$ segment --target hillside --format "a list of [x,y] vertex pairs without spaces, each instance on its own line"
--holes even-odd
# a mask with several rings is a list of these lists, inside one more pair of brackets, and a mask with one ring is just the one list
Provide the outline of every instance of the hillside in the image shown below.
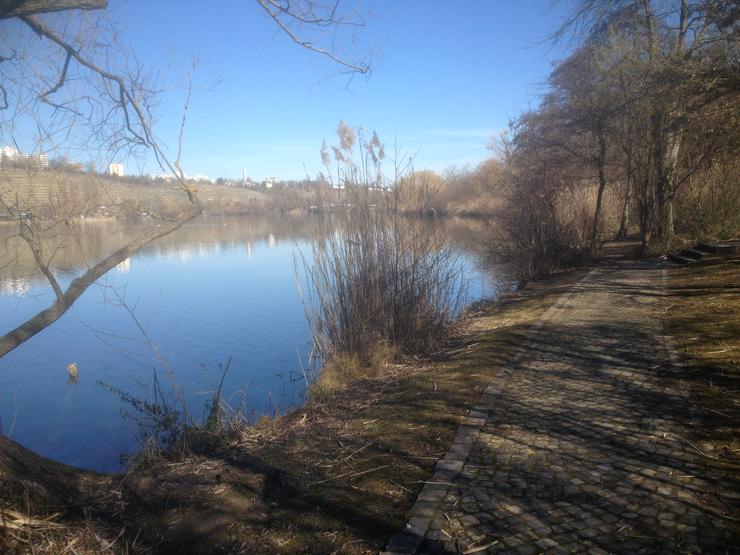
[[[7,206],[17,206],[20,211],[36,213],[43,216],[54,211],[67,215],[106,216],[136,215],[141,213],[158,214],[176,213],[188,203],[186,196],[173,182],[142,182],[135,178],[105,176],[48,169],[3,169],[0,173],[0,201]],[[206,213],[219,214],[239,213],[262,208],[264,204],[264,197],[262,193],[238,187],[229,187],[208,183],[196,183],[195,187],[203,202]]]

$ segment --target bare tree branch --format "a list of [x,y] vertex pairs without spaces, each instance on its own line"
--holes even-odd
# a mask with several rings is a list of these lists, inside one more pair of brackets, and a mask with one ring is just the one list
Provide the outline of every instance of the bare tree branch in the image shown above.
[[[146,120],[133,95],[128,89],[123,77],[110,72],[82,56],[79,50],[75,48],[61,36],[39,20],[31,15],[18,17],[40,36],[48,39],[65,50],[67,54],[67,59],[73,58],[81,65],[91,70],[104,79],[111,81],[117,85],[119,93],[118,101],[126,116],[127,128],[137,140],[144,144],[150,144],[150,137],[143,137],[132,128],[128,113],[127,105],[131,105],[135,110],[139,119],[142,123]],[[41,96],[47,96],[48,92]],[[58,86],[53,90],[58,90]]]
[[331,50],[321,47],[309,40],[302,38],[283,18],[297,22],[319,27],[338,25],[352,25],[361,26],[365,24],[360,21],[354,22],[346,17],[337,17],[336,14],[339,4],[338,0],[334,4],[326,17],[318,15],[316,11],[320,5],[312,0],[306,0],[307,8],[303,12],[287,1],[282,3],[278,0],[256,0],[257,2],[285,34],[294,42],[302,47],[326,57],[353,73],[368,74],[371,68],[369,64],[352,62],[341,57]]
[[66,80],[67,73],[72,56],[69,51],[68,53],[67,51],[65,60],[61,74],[57,84],[48,91],[41,96],[46,97],[52,94],[60,89],[64,84]]
[[[43,13],[71,10],[92,10],[105,8],[108,0],[0,0],[0,19],[16,17],[39,36],[61,49],[65,57],[59,77],[45,80],[42,90],[32,89],[35,98],[25,98],[22,109],[33,114],[32,102],[39,101],[53,107],[52,119],[58,112],[69,115],[58,132],[68,133],[83,115],[79,110],[87,108],[97,119],[90,117],[91,137],[100,137],[102,132],[111,125],[121,126],[105,139],[109,147],[117,150],[128,147],[143,146],[150,149],[160,166],[169,170],[176,178],[179,186],[187,195],[191,207],[171,221],[166,221],[101,260],[76,279],[63,291],[50,268],[50,260],[45,260],[40,228],[34,228],[20,220],[20,235],[30,248],[37,266],[46,277],[55,293],[56,302],[0,338],[0,358],[59,319],[90,286],[114,267],[137,253],[152,242],[171,233],[202,213],[202,204],[194,189],[186,180],[181,164],[184,131],[192,89],[188,88],[178,140],[177,158],[172,162],[152,130],[153,98],[158,91],[145,85],[145,77],[139,66],[120,75],[103,66],[76,41],[70,40],[36,16]],[[307,30],[314,31],[341,26],[363,27],[364,22],[352,12],[340,13],[340,0],[332,0],[331,4],[323,4],[318,0],[256,0],[283,32],[298,45],[326,57],[351,72],[366,74],[371,70],[369,64],[352,62],[342,57],[332,48],[322,46],[301,34]],[[72,78],[73,68],[78,66],[95,79],[102,79],[98,97],[86,96],[55,102],[50,98],[62,91]],[[9,103],[6,88],[0,84],[0,108],[7,108]],[[39,125],[39,136],[45,139],[52,133]],[[24,65],[19,72],[21,80],[27,78]],[[114,121],[117,113],[122,120]],[[15,105],[16,113],[21,107]]]
[[0,19],[7,18],[71,10],[97,10],[107,8],[108,0],[0,0]]
[[[163,149],[153,135],[149,119],[143,110],[135,95],[124,78],[109,71],[83,56],[80,52],[61,36],[36,18],[29,16],[19,18],[40,36],[47,38],[62,48],[68,55],[79,63],[104,79],[114,84],[118,90],[118,97],[117,102],[124,114],[126,128],[139,144],[151,147],[159,161],[178,177],[178,182],[192,203],[200,205],[199,200],[192,189],[178,172],[174,164],[170,162]],[[137,122],[143,130],[143,134],[138,132],[132,124],[130,109],[134,112]]]
[[[151,148],[157,157],[177,178],[180,188],[185,191],[191,204],[190,209],[172,221],[160,225],[106,257],[73,281],[64,292],[51,271],[48,262],[44,260],[40,242],[41,230],[33,229],[20,218],[20,236],[28,244],[37,266],[49,282],[56,296],[56,302],[45,310],[40,312],[18,327],[0,338],[0,358],[60,318],[91,285],[115,266],[138,252],[153,241],[167,235],[202,213],[202,204],[195,192],[185,180],[183,172],[179,170],[180,160],[171,163],[153,133],[150,122],[135,93],[123,76],[112,73],[86,57],[80,51],[44,23],[32,16],[20,16],[21,20],[40,36],[45,38],[63,49],[66,54],[64,68],[56,86],[40,97],[46,101],[46,96],[57,91],[64,85],[70,62],[73,60],[113,85],[117,95],[110,98],[123,110],[126,128],[137,142]],[[132,115],[142,131],[137,132]],[[184,114],[182,126],[186,125]],[[184,132],[181,128],[180,141]]]

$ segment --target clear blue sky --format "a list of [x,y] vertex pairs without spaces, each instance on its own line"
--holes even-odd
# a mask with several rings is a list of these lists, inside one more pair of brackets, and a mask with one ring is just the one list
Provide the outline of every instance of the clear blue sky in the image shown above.
[[[208,85],[217,76],[222,77],[215,90],[196,90],[190,108],[183,158],[186,174],[205,174],[211,177],[240,177],[243,166],[252,178],[302,179],[307,173],[312,177],[322,169],[319,152],[323,138],[333,145],[337,123],[342,117],[347,124],[377,131],[390,152],[394,140],[416,154],[415,167],[441,171],[450,166],[474,165],[490,156],[486,147],[493,135],[505,129],[510,119],[536,102],[553,62],[564,57],[564,50],[542,40],[562,22],[568,4],[551,5],[551,0],[464,0],[410,0],[364,1],[358,7],[368,13],[363,38],[372,53],[373,69],[371,77],[356,76],[348,86],[346,77],[336,75],[338,69],[316,54],[302,50],[281,33],[254,2],[239,0],[209,3],[199,1],[111,0],[109,11],[122,29],[121,39],[132,44],[141,63],[161,73],[167,86],[181,84],[194,54],[201,64],[194,78],[197,85]],[[157,128],[159,137],[174,148],[182,101],[182,90],[164,96]],[[127,174],[139,171],[135,167],[127,166]],[[148,164],[143,171],[157,171]]]

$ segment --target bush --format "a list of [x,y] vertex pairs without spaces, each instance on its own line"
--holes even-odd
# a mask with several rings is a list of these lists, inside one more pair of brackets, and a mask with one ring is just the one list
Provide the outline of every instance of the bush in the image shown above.
[[485,257],[493,263],[504,266],[514,279],[522,282],[535,277],[540,277],[585,263],[593,258],[596,246],[590,239],[592,216],[588,189],[564,185],[532,165],[518,165],[514,158],[506,162],[506,171],[501,172],[496,192],[501,198],[501,205],[492,220],[486,243],[483,248]]
[[[408,353],[421,353],[436,349],[445,338],[451,323],[463,308],[464,292],[461,262],[450,247],[445,246],[445,230],[443,225],[431,225],[426,217],[403,217],[396,182],[385,188],[381,187],[380,161],[383,157],[383,148],[376,136],[366,143],[362,135],[339,123],[340,146],[334,149],[337,179],[344,190],[347,210],[339,219],[339,229],[331,234],[317,228],[311,237],[312,257],[302,259],[308,291],[306,306],[318,353],[326,363],[339,355],[358,355],[361,364],[368,364],[377,345]],[[359,134],[360,161],[356,163],[354,148]],[[328,150],[324,149],[324,161],[328,164]]]
[[444,227],[419,218],[400,216],[393,192],[372,202],[369,190],[359,187],[348,192],[352,207],[341,219],[339,231],[332,234],[317,231],[311,238],[312,258],[310,264],[304,260],[304,268],[309,288],[308,311],[318,351],[326,361],[339,353],[358,355],[363,363],[367,363],[378,344],[386,344],[407,353],[419,353],[435,350],[446,336],[450,324],[458,315],[463,305],[464,293],[462,270],[458,257],[445,243]]

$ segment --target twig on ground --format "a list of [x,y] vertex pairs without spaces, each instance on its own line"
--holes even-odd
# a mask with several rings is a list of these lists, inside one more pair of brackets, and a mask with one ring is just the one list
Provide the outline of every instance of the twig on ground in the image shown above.
[[469,555],[483,551],[499,543],[497,539],[488,543],[481,545],[477,546],[473,546],[462,552],[463,555]]
[[345,477],[355,477],[363,475],[383,469],[388,467],[392,465],[384,465],[372,469],[356,473],[350,472],[345,473],[332,477],[322,480],[310,483],[307,487],[310,487],[327,482]]

